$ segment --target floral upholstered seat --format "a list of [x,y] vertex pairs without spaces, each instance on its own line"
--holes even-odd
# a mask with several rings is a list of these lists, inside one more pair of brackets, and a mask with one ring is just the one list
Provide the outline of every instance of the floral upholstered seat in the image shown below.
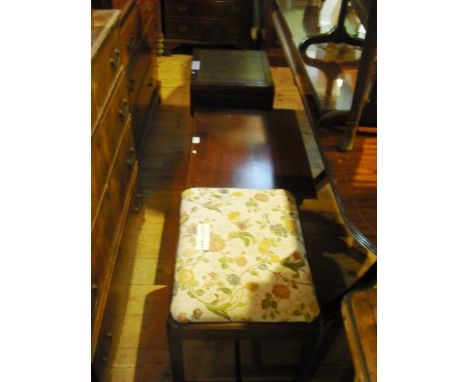
[[312,322],[320,313],[305,252],[296,204],[291,194],[283,190],[265,190],[222,188],[191,188],[183,192],[180,213],[180,227],[171,312],[172,317],[180,323],[199,322]]

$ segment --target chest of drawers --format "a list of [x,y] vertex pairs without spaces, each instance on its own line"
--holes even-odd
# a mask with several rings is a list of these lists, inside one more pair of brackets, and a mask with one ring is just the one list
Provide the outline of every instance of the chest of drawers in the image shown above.
[[127,89],[127,77],[124,66],[126,56],[121,43],[119,24],[120,11],[116,10],[92,11],[92,94],[91,149],[91,297],[92,319],[92,356],[102,353],[102,346],[97,345],[113,335],[111,330],[105,326],[110,324],[103,317],[108,298],[114,267],[117,257],[122,232],[136,186],[138,167],[136,159],[136,149],[132,124],[133,119],[129,107],[129,95]]
[[170,54],[173,48],[184,43],[210,45],[234,45],[243,48],[247,48],[251,45],[250,36],[250,31],[252,20],[252,1],[246,0],[164,0],[163,7],[165,40],[164,45],[166,54]]

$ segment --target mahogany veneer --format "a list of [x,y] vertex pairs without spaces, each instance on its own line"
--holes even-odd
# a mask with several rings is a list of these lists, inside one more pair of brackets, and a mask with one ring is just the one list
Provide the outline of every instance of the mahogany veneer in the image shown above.
[[206,110],[195,113],[190,162],[186,187],[206,186],[211,187],[268,188],[283,188],[293,193],[299,201],[305,198],[316,198],[316,193],[314,183],[295,113],[291,110],[253,111],[246,110],[224,111]]

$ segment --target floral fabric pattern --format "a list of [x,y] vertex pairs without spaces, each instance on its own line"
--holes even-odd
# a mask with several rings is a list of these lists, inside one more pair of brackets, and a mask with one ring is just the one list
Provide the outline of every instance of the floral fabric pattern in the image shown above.
[[[172,317],[180,323],[197,322],[312,322],[320,313],[314,289],[309,265],[306,258],[301,229],[295,202],[291,194],[283,190],[265,190],[222,188],[192,188],[183,191],[180,213],[180,227],[171,312]],[[208,226],[209,246],[199,249],[200,226]]]

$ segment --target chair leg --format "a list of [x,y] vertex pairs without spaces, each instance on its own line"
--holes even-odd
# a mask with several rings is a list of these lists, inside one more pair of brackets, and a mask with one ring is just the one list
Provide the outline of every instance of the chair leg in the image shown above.
[[179,330],[173,327],[169,327],[167,332],[168,340],[168,344],[171,364],[173,381],[176,382],[185,382],[184,368],[183,347],[181,335]]

